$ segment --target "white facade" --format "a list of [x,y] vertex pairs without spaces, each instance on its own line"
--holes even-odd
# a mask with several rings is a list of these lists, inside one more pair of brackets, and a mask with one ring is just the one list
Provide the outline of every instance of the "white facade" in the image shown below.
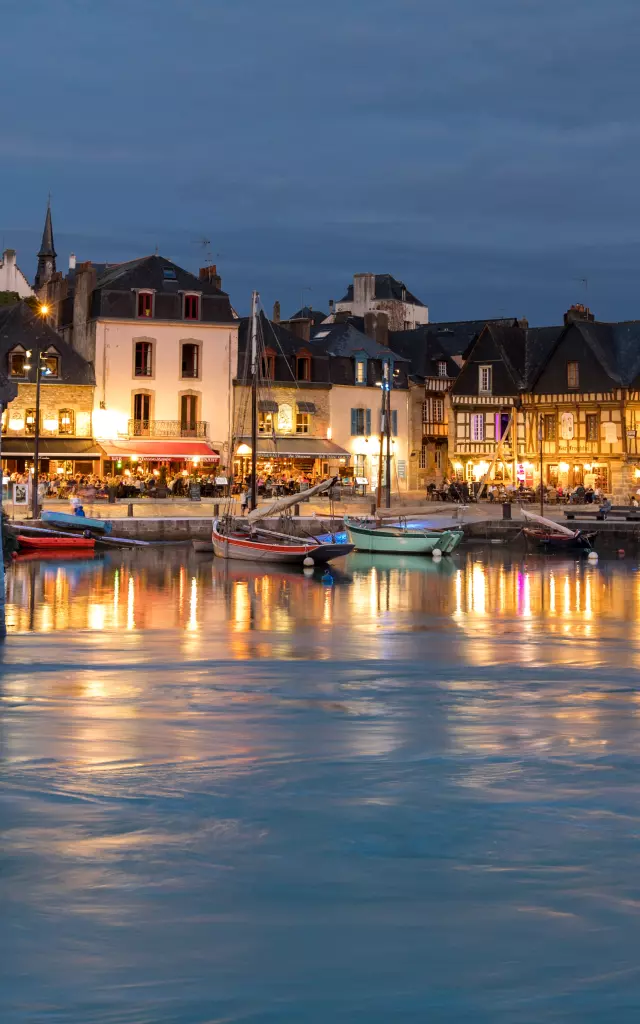
[[[100,320],[95,321],[95,361],[96,383],[93,421],[95,438],[115,440],[136,436],[131,423],[140,417],[136,410],[136,395],[146,395],[150,436],[171,436],[171,424],[180,424],[182,396],[191,396],[195,401],[195,420],[206,423],[206,437],[225,464],[232,407],[231,382],[237,368],[237,323],[220,325],[191,321],[170,322],[155,320]],[[183,376],[183,345],[197,345],[197,368]],[[151,344],[150,354],[141,367],[136,367],[136,347],[138,343]]]
[[[370,490],[377,489],[380,446],[381,404],[381,389],[376,387],[339,385],[334,384],[330,392],[331,408],[331,439],[350,453],[350,463],[354,470],[354,476],[367,478]],[[406,491],[408,487],[408,442],[409,434],[408,411],[408,390],[391,390],[392,426],[396,429],[392,434],[392,463],[391,472],[392,491]],[[362,410],[364,415],[357,417],[357,433],[353,433],[352,410]]]
[[5,291],[16,292],[23,300],[35,294],[24,275],[17,265],[16,260],[16,251],[12,249],[8,249],[3,252],[0,264],[0,291]]
[[[376,296],[376,274],[354,274],[353,299],[335,302],[335,312],[349,313],[353,316],[363,317],[367,312],[383,311],[389,316],[389,330],[409,330],[429,322],[428,307],[410,301],[409,294],[402,284],[394,281],[394,284],[399,291],[399,298]],[[385,282],[388,275],[383,275]]]

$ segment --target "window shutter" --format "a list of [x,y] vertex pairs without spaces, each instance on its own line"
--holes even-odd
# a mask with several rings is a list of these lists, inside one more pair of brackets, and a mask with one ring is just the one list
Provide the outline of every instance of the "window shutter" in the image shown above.
[[393,436],[397,436],[397,410],[392,410],[391,415],[391,432]]
[[351,435],[356,437],[357,433],[357,411],[354,407],[351,410]]
[[371,410],[366,408],[365,413],[365,435],[369,436],[371,433]]

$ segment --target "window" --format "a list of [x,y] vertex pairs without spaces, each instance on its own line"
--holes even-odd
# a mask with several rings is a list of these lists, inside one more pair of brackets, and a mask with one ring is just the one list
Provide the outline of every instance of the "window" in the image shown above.
[[437,446],[434,455],[434,460],[435,468],[438,472],[442,470],[442,457],[443,449]]
[[58,416],[58,432],[61,434],[73,435],[75,427],[74,420],[74,412],[70,409],[60,409]]
[[143,393],[135,393],[133,402],[134,422],[134,435],[140,436],[148,434],[150,430],[150,395]]
[[300,381],[310,381],[311,377],[310,370],[310,358],[307,356],[298,356],[296,359],[296,379]]
[[577,362],[569,362],[567,365],[567,385],[569,389],[579,389],[579,363]]
[[355,383],[358,385],[364,385],[367,383],[366,360],[362,359],[357,359],[355,362]]
[[598,423],[599,419],[598,414],[586,414],[586,437],[587,441],[598,441],[599,437]]
[[180,401],[180,420],[181,436],[189,436],[196,433],[197,426],[197,413],[198,399],[196,395],[182,395]]
[[310,430],[310,415],[309,413],[297,411],[296,416],[296,434],[307,434]]
[[196,343],[185,343],[182,345],[181,358],[181,374],[182,378],[198,378],[200,373],[199,364],[199,345]]
[[437,366],[437,372],[439,377],[447,377],[447,365],[446,361],[438,361]]
[[258,432],[262,434],[273,434],[273,412],[258,411]]
[[153,293],[149,292],[139,292],[137,300],[137,315],[141,318],[151,318],[153,314]]
[[419,455],[419,469],[427,469],[428,463],[428,449],[424,444],[421,448]]
[[261,364],[261,375],[264,380],[275,380],[275,355],[268,353],[262,357]]
[[149,341],[135,341],[134,362],[134,375],[137,377],[148,377],[152,376],[153,370],[152,361],[153,347],[153,343]]
[[35,434],[35,426],[36,422],[35,409],[27,409],[25,415],[25,432],[28,434]]
[[471,439],[474,441],[483,441],[485,436],[485,419],[484,414],[471,414]]
[[9,367],[10,377],[15,378],[25,378],[27,374],[26,366],[28,361],[25,350],[16,350],[9,354]]
[[484,394],[491,394],[492,390],[492,366],[479,366],[479,393]]
[[366,473],[366,455],[362,454],[356,454],[354,458],[354,475],[357,479],[358,477],[363,478]]
[[44,377],[50,377],[48,376],[59,377],[59,372],[60,358],[56,350],[51,346],[46,352],[41,355],[42,375]]
[[163,267],[163,280],[177,280],[176,270],[172,267]]
[[547,441],[556,441],[557,433],[557,420],[555,415],[551,414],[545,414],[543,418],[543,438]]
[[440,398],[432,398],[433,422],[438,423],[444,422],[444,400]]
[[195,295],[184,295],[184,319],[189,320],[199,320],[199,296]]
[[351,436],[368,436],[371,432],[371,409],[351,408]]

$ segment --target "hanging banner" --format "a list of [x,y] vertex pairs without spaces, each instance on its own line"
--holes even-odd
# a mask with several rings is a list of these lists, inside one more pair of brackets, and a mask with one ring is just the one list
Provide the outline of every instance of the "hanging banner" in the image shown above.
[[572,413],[566,412],[561,414],[561,436],[563,440],[573,440],[574,436],[574,417]]
[[602,430],[604,442],[608,444],[615,444],[618,439],[617,424],[613,422],[602,422]]

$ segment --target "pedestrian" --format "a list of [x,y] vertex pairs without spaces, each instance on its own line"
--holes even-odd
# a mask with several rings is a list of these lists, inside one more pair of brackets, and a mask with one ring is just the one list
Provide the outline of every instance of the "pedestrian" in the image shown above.
[[248,504],[248,492],[246,488],[244,488],[241,493],[241,497],[240,501],[241,507],[241,514],[243,515],[246,513]]

